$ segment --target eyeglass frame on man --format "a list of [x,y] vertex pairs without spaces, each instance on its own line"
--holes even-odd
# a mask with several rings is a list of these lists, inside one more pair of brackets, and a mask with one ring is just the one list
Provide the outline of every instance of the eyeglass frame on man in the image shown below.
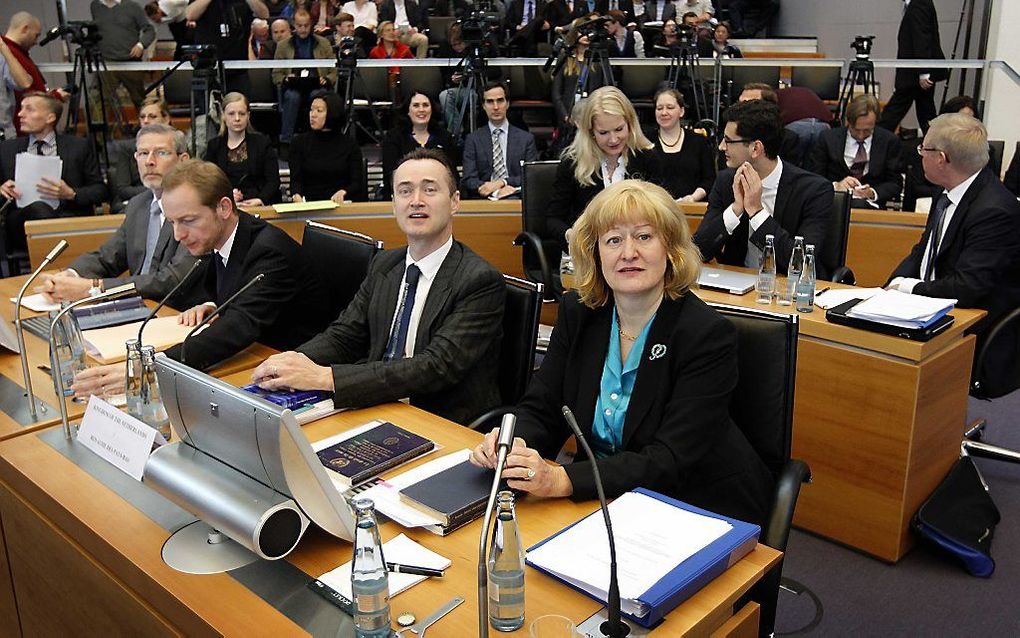
[[149,156],[155,154],[157,159],[165,159],[179,154],[173,150],[161,149],[152,149],[147,151],[139,150],[135,150],[134,156],[136,160],[144,159],[148,159]]
[[944,150],[931,147],[925,147],[922,142],[916,148],[917,152],[919,156],[923,157],[925,152],[935,152],[942,153],[945,158],[947,163],[949,163],[950,159],[948,155]]
[[752,144],[759,140],[751,139],[731,139],[724,135],[719,142],[726,145],[735,144]]

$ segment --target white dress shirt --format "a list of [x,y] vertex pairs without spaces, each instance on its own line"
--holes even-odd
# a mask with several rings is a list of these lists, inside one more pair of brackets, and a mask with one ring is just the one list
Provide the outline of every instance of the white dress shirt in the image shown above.
[[[844,162],[849,169],[853,164],[855,160],[859,143],[855,138],[848,133],[846,136],[846,141],[844,149]],[[867,174],[870,162],[873,135],[868,137],[863,141],[865,150],[868,160],[862,170],[862,174]],[[875,199],[859,198],[864,199],[874,208],[878,208],[877,194],[872,187],[872,192],[876,197]],[[854,196],[853,191],[850,196]]]
[[[908,293],[912,293],[915,286],[921,282],[930,260],[935,258],[941,245],[945,238],[945,230],[949,227],[956,209],[968,189],[981,171],[978,171],[948,192],[949,203],[941,219],[939,237],[939,246],[932,247],[930,237],[923,256],[917,278],[909,277],[898,277],[892,280],[887,288],[897,290]],[[933,268],[932,275],[937,278],[937,271]]]
[[374,31],[378,23],[378,13],[377,6],[373,0],[368,0],[359,8],[354,0],[350,0],[342,6],[342,12],[347,13],[353,16],[355,28],[360,27],[364,27]]
[[[441,247],[418,261],[414,261],[408,250],[405,260],[405,271],[401,279],[402,283],[406,275],[406,268],[412,264],[417,265],[421,272],[415,291],[415,297],[409,320],[405,347],[404,358],[413,357],[418,327],[429,292],[440,268],[451,250],[453,240],[451,236]],[[393,320],[391,324],[391,335],[397,320],[397,312],[402,294],[402,289],[393,312]]]
[[394,0],[395,12],[395,17],[394,22],[397,27],[404,27],[409,26],[409,21],[404,0]]
[[[777,158],[777,164],[773,171],[762,180],[762,196],[761,201],[763,210],[750,219],[749,242],[751,236],[766,220],[774,211],[778,188],[783,168],[783,161]],[[732,235],[740,222],[740,217],[735,213],[732,203],[723,213],[724,224],[728,234]]]
[[606,188],[625,179],[626,165],[626,154],[622,153],[619,158],[615,169],[611,175],[608,171],[608,163],[606,159],[603,159],[600,164],[604,187]]

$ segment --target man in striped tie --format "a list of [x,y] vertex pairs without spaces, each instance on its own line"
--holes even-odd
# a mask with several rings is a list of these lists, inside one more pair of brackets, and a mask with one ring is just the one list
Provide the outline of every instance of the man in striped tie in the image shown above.
[[400,400],[463,424],[501,402],[497,379],[505,290],[501,274],[464,244],[453,239],[453,217],[459,208],[460,197],[450,162],[442,151],[418,149],[405,156],[393,174],[393,199],[396,222],[407,238],[407,247],[383,251],[373,258],[368,274],[352,302],[325,331],[293,351],[271,356],[253,372],[253,381],[270,390],[283,388],[332,391],[336,408],[360,407]]
[[538,156],[536,144],[533,135],[510,124],[507,120],[509,101],[506,85],[498,81],[491,81],[485,85],[483,93],[483,107],[488,119],[487,126],[479,128],[465,138],[464,147],[462,189],[470,197],[501,199],[518,195],[522,184],[521,162],[537,160]]

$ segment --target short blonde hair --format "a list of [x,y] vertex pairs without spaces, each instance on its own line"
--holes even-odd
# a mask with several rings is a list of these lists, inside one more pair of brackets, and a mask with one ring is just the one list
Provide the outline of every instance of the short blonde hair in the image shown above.
[[628,125],[628,136],[624,153],[628,160],[634,157],[638,152],[651,149],[653,145],[643,134],[635,109],[624,93],[614,86],[604,86],[591,93],[588,98],[576,104],[572,112],[572,119],[577,128],[577,133],[572,143],[563,151],[563,156],[575,162],[575,179],[580,185],[590,186],[595,183],[592,176],[599,168],[603,155],[594,138],[594,117],[602,115],[622,116]]
[[701,256],[693,241],[685,216],[671,195],[660,186],[640,180],[624,180],[605,189],[595,196],[574,224],[570,250],[575,266],[576,280],[581,302],[591,309],[607,304],[611,292],[602,270],[599,255],[599,237],[620,222],[647,222],[655,228],[666,250],[667,264],[664,279],[664,292],[673,300],[686,293],[697,279],[701,266]]
[[[227,125],[225,113],[227,106],[233,103],[242,103],[246,111],[250,114],[251,110],[248,98],[243,94],[239,92],[230,92],[222,97],[221,112],[222,114],[219,129],[219,135],[223,136],[227,134]],[[246,132],[253,132],[254,130],[249,116],[249,121],[246,127]]]
[[985,167],[989,160],[989,154],[986,128],[980,120],[962,113],[946,113],[931,120],[925,140],[925,146],[939,149],[946,155],[950,163],[955,164],[958,169],[966,173],[974,173]]

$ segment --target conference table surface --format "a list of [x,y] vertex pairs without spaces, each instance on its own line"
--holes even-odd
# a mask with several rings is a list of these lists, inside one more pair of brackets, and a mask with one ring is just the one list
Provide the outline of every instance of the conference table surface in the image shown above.
[[[19,611],[23,603],[20,592],[43,586],[44,581],[62,578],[46,573],[44,564],[33,569],[25,563],[35,559],[46,563],[46,557],[29,558],[18,551],[26,541],[20,532],[33,529],[37,517],[59,528],[61,552],[69,543],[127,589],[145,612],[126,605],[120,620],[123,630],[152,629],[150,615],[158,619],[157,626],[191,635],[294,635],[303,631],[286,616],[228,574],[195,576],[178,572],[164,565],[159,552],[168,532],[70,459],[85,452],[59,452],[60,445],[43,441],[48,432],[0,442],[0,485],[8,491],[2,500],[5,527],[11,529],[7,543]],[[467,600],[428,632],[434,636],[467,636],[476,634],[476,557],[481,521],[477,521],[443,538],[420,529],[404,529],[389,521],[380,525],[383,541],[402,533],[453,561],[444,578],[431,578],[391,599],[391,616],[410,611],[420,619],[457,594]],[[734,603],[782,557],[779,551],[760,545],[672,612],[652,634],[658,636],[707,636],[734,619]],[[400,402],[337,414],[303,426],[304,434],[313,442],[375,419],[387,420],[436,441],[444,454],[475,445],[482,435]],[[556,613],[582,622],[602,605],[530,567],[526,571],[526,626],[515,634],[527,635],[527,624],[539,616]],[[597,509],[597,501],[575,502],[568,499],[539,499],[525,496],[518,501],[517,510],[524,542],[528,547]],[[306,581],[351,560],[352,545],[313,528],[284,562],[299,569]],[[34,599],[25,601],[21,617],[22,631],[66,629],[63,604],[48,606]],[[97,604],[94,598],[102,594],[80,589],[68,607]],[[286,606],[300,606],[305,590],[287,594]],[[235,385],[246,382],[250,371],[224,377]],[[56,584],[57,594],[79,585],[73,582]],[[264,570],[281,569],[281,564],[264,561]],[[435,453],[413,462],[422,464],[435,457]],[[146,489],[131,481],[131,489]],[[90,623],[99,612],[92,608]],[[24,512],[28,503],[35,515]],[[327,613],[341,614],[329,606]]]
[[[34,395],[51,407],[45,412],[40,412],[37,421],[28,425],[23,425],[0,410],[0,440],[44,428],[60,422],[60,413],[53,381],[48,371],[49,359],[49,349],[46,341],[25,330],[24,335]],[[255,366],[276,351],[260,344],[254,344],[210,370],[212,376],[222,376]],[[7,300],[16,296],[28,275],[0,279],[0,319],[11,325],[13,331],[14,304]],[[19,356],[14,352],[4,351],[0,354],[0,374],[24,390],[24,378]],[[77,418],[84,412],[85,404],[68,397],[65,401],[69,418]],[[41,314],[23,308],[21,315],[24,320]],[[158,312],[161,317],[176,314],[174,310],[165,307]],[[89,365],[97,365],[90,357]],[[45,363],[47,370],[39,368]],[[32,294],[30,289],[25,295]],[[154,307],[154,302],[147,302]]]

